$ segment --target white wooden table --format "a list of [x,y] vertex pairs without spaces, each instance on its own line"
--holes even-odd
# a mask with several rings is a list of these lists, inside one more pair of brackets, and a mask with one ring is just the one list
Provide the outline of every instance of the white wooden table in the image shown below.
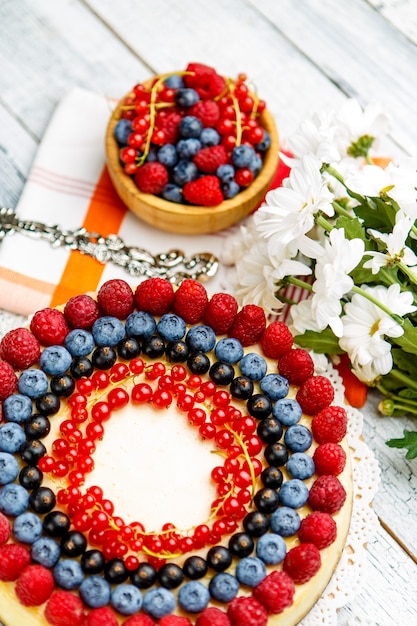
[[[153,74],[184,68],[188,61],[206,62],[231,77],[244,70],[254,81],[275,117],[282,137],[288,136],[302,120],[317,110],[336,107],[348,96],[355,96],[362,105],[377,98],[392,117],[393,125],[389,147],[392,155],[417,154],[417,0],[193,0],[117,0],[0,0],[0,202],[2,206],[15,206],[24,185],[39,142],[57,103],[72,86],[81,86],[109,96],[120,97],[135,83]],[[406,462],[402,451],[390,449],[384,444],[387,439],[401,436],[404,427],[413,428],[412,421],[405,418],[381,418],[376,411],[377,398],[371,396],[364,411],[364,438],[378,460],[382,471],[382,483],[373,504],[381,524],[374,541],[368,546],[369,564],[362,589],[354,602],[340,611],[339,624],[410,625],[417,624],[417,461]],[[20,324],[22,319],[0,311],[0,333]]]

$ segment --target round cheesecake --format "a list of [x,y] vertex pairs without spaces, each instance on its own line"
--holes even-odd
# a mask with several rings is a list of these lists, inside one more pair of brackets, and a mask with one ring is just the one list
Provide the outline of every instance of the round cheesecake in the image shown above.
[[[33,362],[23,369],[10,333],[0,343],[0,357],[15,368],[16,388],[3,396],[0,429],[0,513],[9,526],[9,535],[0,547],[0,560],[10,544],[21,547],[25,563],[11,575],[0,563],[0,619],[6,626],[143,624],[180,625],[216,624],[273,626],[297,624],[317,602],[337,566],[349,531],[352,503],[352,482],[349,450],[343,433],[333,434],[334,415],[343,416],[343,407],[334,407],[330,381],[314,374],[303,350],[299,368],[289,332],[280,322],[268,323],[262,310],[250,304],[239,310],[233,298],[224,293],[209,297],[200,283],[186,279],[175,293],[167,281],[150,278],[133,290],[123,280],[108,281],[94,297],[82,294],[58,310],[45,309],[34,314],[30,327],[33,338]],[[44,595],[32,590],[25,574],[32,566],[53,584]],[[74,601],[75,610],[57,609],[57,598]],[[9,492],[17,492],[24,504],[10,502]],[[18,474],[13,474],[11,458],[18,461]]]

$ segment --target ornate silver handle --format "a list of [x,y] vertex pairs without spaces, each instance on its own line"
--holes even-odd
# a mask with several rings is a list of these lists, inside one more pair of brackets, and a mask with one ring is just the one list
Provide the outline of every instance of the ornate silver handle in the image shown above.
[[65,247],[72,250],[76,250],[104,264],[110,262],[122,267],[130,276],[160,277],[165,278],[174,284],[179,284],[184,278],[192,278],[203,282],[214,276],[218,269],[219,261],[212,253],[198,253],[191,256],[185,256],[181,250],[173,249],[166,253],[162,253],[155,256],[143,249],[133,246],[127,246],[118,235],[111,234],[106,237],[94,232],[89,232],[84,228],[79,228],[72,230],[65,230],[57,225],[47,225],[40,222],[20,219],[12,209],[3,206],[0,210],[0,244],[6,235],[18,232],[31,237],[48,241],[52,247]]

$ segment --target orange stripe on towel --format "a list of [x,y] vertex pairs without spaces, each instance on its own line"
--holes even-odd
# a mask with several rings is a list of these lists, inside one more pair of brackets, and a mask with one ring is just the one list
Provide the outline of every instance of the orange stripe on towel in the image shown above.
[[[113,186],[106,167],[104,168],[93,194],[82,226],[89,232],[97,232],[105,236],[118,232],[127,210],[125,206],[118,196]],[[84,255],[77,251],[71,251],[60,281],[53,294],[50,306],[56,306],[67,302],[70,297],[78,294],[96,290],[105,266],[92,258]]]

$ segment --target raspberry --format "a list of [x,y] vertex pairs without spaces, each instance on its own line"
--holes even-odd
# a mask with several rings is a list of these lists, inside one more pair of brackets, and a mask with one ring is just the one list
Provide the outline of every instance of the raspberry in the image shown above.
[[57,309],[49,308],[44,308],[35,313],[30,323],[30,329],[41,344],[45,346],[54,345],[61,345],[69,331],[69,328],[63,313]]
[[0,357],[12,365],[15,369],[27,369],[39,360],[40,352],[40,348],[38,340],[34,336],[27,328],[17,328],[5,334],[0,343]]
[[237,597],[232,600],[228,607],[227,614],[229,617],[232,626],[266,626],[268,621],[268,614],[266,609],[255,597]]
[[254,589],[253,594],[267,609],[270,613],[280,613],[292,604],[295,590],[294,583],[291,577],[285,571],[273,571]]
[[243,346],[248,346],[254,344],[261,338],[266,326],[266,321],[265,314],[262,308],[253,304],[249,304],[242,307],[242,308],[237,314],[229,331],[229,336],[233,337],[239,340]]
[[293,336],[284,322],[276,321],[269,324],[266,328],[261,338],[261,346],[266,357],[277,359],[290,350],[293,344]]
[[200,170],[206,174],[215,174],[219,166],[227,163],[227,156],[226,151],[223,145],[212,146],[203,148],[194,156],[193,161]]
[[11,531],[11,527],[9,522],[7,518],[0,511],[0,546],[1,546],[7,542],[10,536]]
[[16,580],[21,572],[30,562],[30,554],[28,550],[22,546],[14,544],[6,544],[0,548],[0,581],[10,582]]
[[339,475],[344,469],[346,462],[346,454],[343,448],[337,443],[328,442],[318,446],[315,451],[313,457],[315,468],[317,474],[324,474]]
[[344,408],[339,406],[330,406],[325,408],[315,415],[311,425],[312,433],[316,442],[320,444],[329,442],[336,443],[340,443],[346,435],[347,431],[347,414]]
[[143,164],[138,170],[135,176],[135,183],[140,190],[144,193],[154,194],[157,195],[161,194],[164,186],[168,183],[169,177],[166,167],[162,163],[156,162],[148,162]]
[[321,566],[321,559],[319,550],[313,543],[304,543],[294,547],[287,552],[284,561],[283,568],[291,577],[295,584],[302,584],[308,582],[319,570]]
[[329,405],[334,400],[334,389],[332,384],[329,379],[323,376],[312,376],[303,383],[302,384],[297,393],[296,398],[305,413],[310,415],[314,415]]
[[97,295],[97,299],[99,306],[104,314],[107,315],[113,316],[119,319],[126,319],[130,313],[132,313],[134,306],[134,297],[133,292],[129,284],[125,281],[121,279],[113,279],[105,282],[100,288]]
[[55,591],[48,601],[44,611],[47,621],[53,626],[81,626],[84,619],[84,607],[82,601],[75,595],[67,591]]
[[346,499],[346,492],[343,486],[337,477],[330,475],[323,475],[318,477],[311,487],[310,490],[308,501],[313,510],[321,511],[326,513],[333,514],[341,509]]
[[184,83],[187,87],[196,88],[198,87],[203,88],[208,88],[211,79],[216,73],[215,69],[211,67],[201,63],[192,63],[188,63],[186,70],[187,74],[184,75]]
[[235,298],[229,294],[221,292],[213,295],[208,304],[205,312],[205,316],[204,320],[206,324],[213,328],[216,334],[226,334],[231,327],[238,310],[238,304]]
[[179,137],[179,132],[178,125],[182,118],[180,114],[176,112],[172,112],[162,115],[157,115],[156,123],[156,127],[164,132],[165,139],[165,143],[175,144]]
[[148,616],[144,614],[139,614],[131,617],[124,622],[123,621],[123,626],[155,626],[155,622]]
[[[118,621],[113,611],[108,607],[101,607],[96,609],[91,610],[87,616],[82,623],[82,626],[118,626]],[[151,620],[151,626],[154,624]]]
[[183,190],[184,197],[190,204],[205,206],[215,206],[221,204],[224,198],[220,186],[220,182],[217,176],[211,175],[207,175],[195,180],[185,183]]
[[214,127],[220,117],[220,110],[218,104],[213,100],[203,100],[198,102],[190,108],[190,115],[197,117],[202,123],[204,127]]
[[67,322],[72,328],[87,329],[91,328],[99,316],[99,310],[98,303],[90,296],[86,294],[82,294],[70,298],[67,302],[64,308],[64,316]]
[[55,585],[53,576],[50,570],[41,565],[28,565],[21,573],[16,583],[15,592],[22,605],[27,606],[38,606],[46,602],[51,595]]
[[209,607],[204,609],[196,621],[195,626],[230,626],[230,621],[227,615],[222,611],[216,607]]
[[314,363],[309,353],[305,350],[301,348],[295,348],[288,351],[279,359],[278,366],[279,373],[286,378],[291,384],[300,385],[308,379],[312,377],[314,373]]
[[197,281],[192,279],[185,279],[175,293],[173,308],[176,313],[183,318],[186,323],[195,323],[202,320],[208,303],[208,297],[205,287]]
[[149,314],[160,316],[170,311],[174,300],[174,290],[172,285],[168,280],[156,277],[147,279],[138,285],[135,292],[135,299],[138,309],[144,311],[151,313]]
[[327,547],[333,543],[337,535],[337,526],[335,520],[327,513],[319,511],[315,511],[307,515],[302,521],[298,533],[299,538],[302,543],[312,543],[320,550]]
[[224,77],[220,76],[219,74],[215,73],[211,78],[209,82],[209,97],[214,98],[221,95],[222,93],[226,91],[227,87],[226,81],[225,81]]
[[168,615],[161,618],[158,623],[158,626],[192,626],[191,621],[187,618],[174,615]]
[[15,373],[11,365],[5,361],[0,360],[0,401],[4,400],[14,392],[17,386],[18,381]]

